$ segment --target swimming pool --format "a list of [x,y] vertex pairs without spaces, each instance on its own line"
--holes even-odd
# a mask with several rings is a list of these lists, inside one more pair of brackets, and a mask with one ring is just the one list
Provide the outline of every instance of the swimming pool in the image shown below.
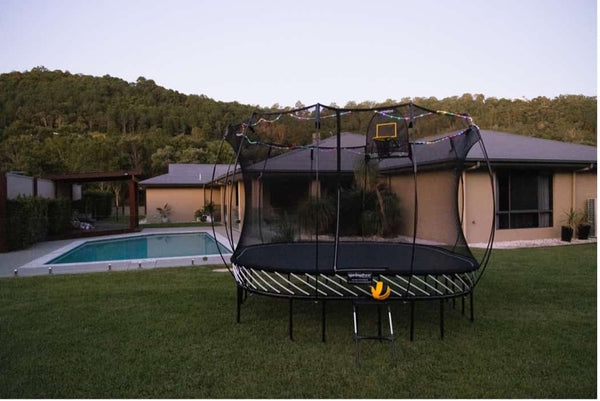
[[149,234],[118,238],[87,241],[76,247],[46,262],[45,265],[52,265],[109,261],[117,261],[137,259],[153,259],[198,256],[218,256],[220,251],[224,254],[230,254],[231,250],[206,232],[187,233]]

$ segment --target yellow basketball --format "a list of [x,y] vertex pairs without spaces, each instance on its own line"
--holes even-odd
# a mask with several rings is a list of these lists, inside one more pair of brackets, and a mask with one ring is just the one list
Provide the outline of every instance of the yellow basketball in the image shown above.
[[377,300],[384,300],[388,298],[391,292],[390,288],[387,284],[381,281],[376,282],[376,283],[375,287],[371,286],[371,293],[373,298]]

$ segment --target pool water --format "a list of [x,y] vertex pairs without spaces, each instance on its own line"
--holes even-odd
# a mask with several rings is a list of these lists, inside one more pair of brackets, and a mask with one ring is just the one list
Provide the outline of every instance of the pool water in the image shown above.
[[88,241],[45,264],[60,264],[139,259],[213,255],[219,255],[219,250],[225,254],[231,253],[230,249],[216,240],[209,233],[202,232],[198,233],[170,234],[155,234],[105,240]]

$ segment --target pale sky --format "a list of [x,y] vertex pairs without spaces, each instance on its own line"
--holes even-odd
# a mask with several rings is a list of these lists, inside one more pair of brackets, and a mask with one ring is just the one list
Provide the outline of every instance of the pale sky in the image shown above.
[[122,0],[0,0],[0,73],[29,70],[36,66],[96,76],[108,75],[133,82],[140,76],[153,80],[159,85],[187,94],[205,95],[216,100],[264,106],[293,106],[298,99],[305,104],[334,102],[342,106],[348,101],[382,100],[434,96],[440,98],[468,93],[482,93],[487,97],[523,98],[552,97],[562,94],[597,95],[597,8],[595,0],[388,0],[295,1],[161,0],[134,1]]

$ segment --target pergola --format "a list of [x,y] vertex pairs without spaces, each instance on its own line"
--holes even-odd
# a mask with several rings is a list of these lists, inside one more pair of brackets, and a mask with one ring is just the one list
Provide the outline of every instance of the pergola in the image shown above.
[[[55,195],[58,195],[58,189],[61,184],[76,184],[96,182],[129,181],[129,205],[130,209],[129,230],[135,230],[138,226],[138,176],[141,175],[141,171],[116,171],[112,172],[93,172],[65,174],[54,174],[46,175],[42,178],[55,182]],[[0,222],[6,222],[6,203],[8,195],[6,177],[3,172],[0,176]],[[6,231],[7,227],[0,227],[0,251],[6,251]],[[37,187],[34,183],[34,195],[37,195]]]
[[138,181],[136,177],[140,175],[141,171],[116,171],[114,172],[94,172],[84,173],[62,174],[47,175],[43,178],[54,181],[57,184],[65,183],[66,184],[75,184],[95,182],[129,181],[129,204],[130,210],[129,229],[136,229],[138,226],[138,210],[137,206],[138,202]]

